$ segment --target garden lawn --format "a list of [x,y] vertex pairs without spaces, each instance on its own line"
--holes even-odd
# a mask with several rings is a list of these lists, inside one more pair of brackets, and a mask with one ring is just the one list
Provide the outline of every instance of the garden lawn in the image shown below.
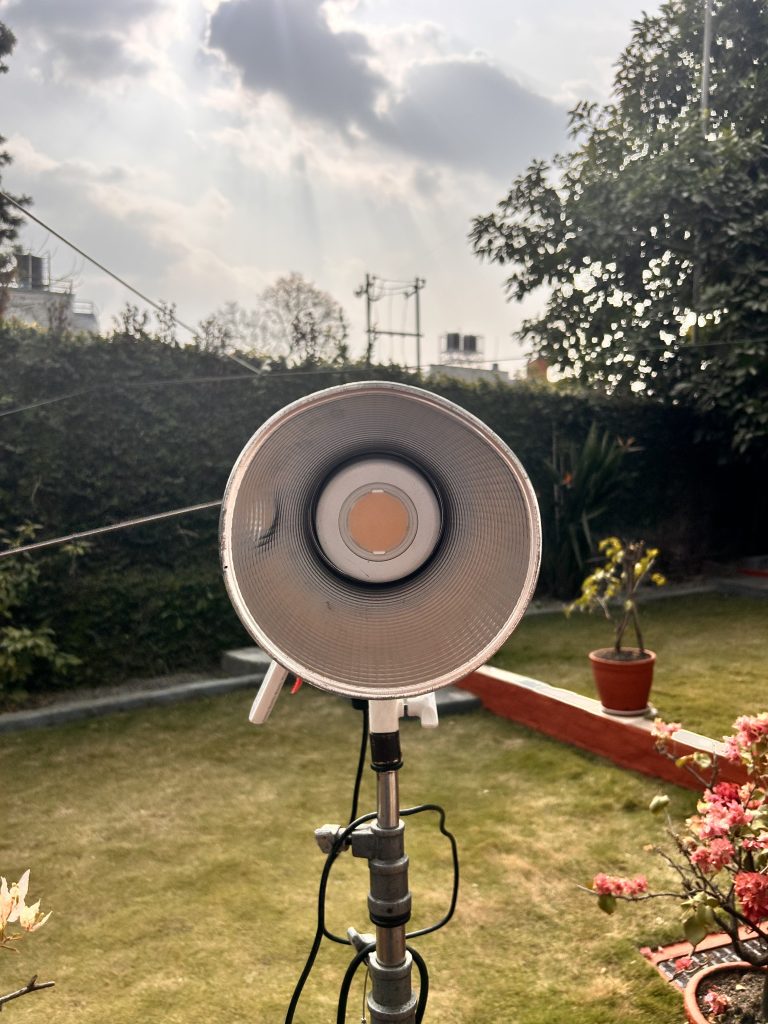
[[[0,745],[3,814],[0,871],[13,878],[32,867],[30,894],[54,914],[41,931],[25,938],[19,955],[0,954],[0,992],[14,988],[35,973],[56,981],[56,989],[22,998],[7,1008],[17,1022],[46,1020],[46,1024],[207,1024],[211,1021],[280,1024],[313,934],[317,883],[323,859],[313,840],[314,827],[346,820],[359,740],[360,715],[346,702],[305,687],[294,698],[284,695],[268,725],[255,729],[246,719],[250,696],[238,694],[2,737]],[[530,732],[481,711],[444,720],[434,732],[403,725],[402,803],[442,802],[460,845],[462,880],[457,915],[444,930],[416,942],[430,969],[431,989],[426,1021],[469,1024],[490,1021],[543,1024],[562,1019],[587,1024],[679,1024],[681,999],[640,957],[637,946],[679,936],[678,911],[655,902],[606,917],[578,886],[599,870],[627,873],[646,870],[653,885],[665,883],[659,867],[641,848],[659,837],[661,824],[646,811],[656,784]],[[430,814],[406,822],[416,928],[440,917],[448,902],[451,880],[449,847]],[[334,870],[329,893],[329,924],[337,933],[366,927],[367,864],[345,853]],[[295,1022],[332,1022],[348,948],[324,945]],[[672,790],[673,811],[690,814],[694,795]],[[360,1021],[362,973],[354,987],[347,1020]],[[360,812],[373,808],[373,774],[367,769]]]
[[[646,646],[658,654],[651,700],[666,721],[681,721],[686,727],[716,739],[729,732],[736,716],[768,710],[768,599],[703,594],[684,597],[667,597],[647,601],[640,608]],[[590,696],[596,695],[586,654],[591,650],[612,645],[612,628],[603,617],[575,612],[568,619],[559,613],[527,616],[491,664]],[[635,643],[628,631],[626,643]]]

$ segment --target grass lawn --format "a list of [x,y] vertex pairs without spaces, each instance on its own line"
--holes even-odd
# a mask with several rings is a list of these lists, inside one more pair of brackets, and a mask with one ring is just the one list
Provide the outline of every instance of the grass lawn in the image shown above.
[[[768,710],[768,601],[758,598],[704,594],[685,597],[670,597],[646,602],[641,609],[645,643],[658,654],[651,699],[666,721],[681,721],[687,728],[717,738],[729,732],[737,715]],[[612,627],[600,616],[575,613],[568,619],[556,613],[527,617],[492,663],[506,669],[591,696],[596,696],[586,655],[589,650],[612,645]]]
[[[0,870],[11,877],[32,866],[31,894],[55,913],[44,929],[24,940],[21,953],[0,958],[0,992],[15,988],[35,972],[58,983],[56,989],[21,999],[8,1008],[14,1020],[66,1024],[206,1024],[210,1021],[280,1023],[313,932],[317,880],[323,863],[312,830],[327,821],[346,821],[359,739],[359,715],[347,703],[305,687],[295,698],[283,697],[268,725],[258,730],[245,721],[250,696],[241,694],[3,737],[0,747],[3,811]],[[637,945],[678,937],[676,914],[655,903],[605,917],[578,887],[599,870],[648,873],[652,883],[662,881],[642,846],[658,838],[659,823],[645,811],[657,784],[534,734],[484,712],[444,720],[435,732],[404,725],[403,803],[442,802],[460,845],[462,880],[457,915],[447,928],[416,943],[430,966],[431,991],[426,1020],[450,1024],[490,1021],[543,1024],[562,1019],[587,1024],[680,1024],[682,1001],[637,954]],[[406,838],[414,897],[414,928],[440,917],[450,894],[450,855],[431,815],[408,820]],[[335,869],[329,893],[329,925],[337,932],[366,925],[367,864],[345,854]],[[296,1018],[297,1024],[334,1021],[337,991],[349,954],[344,948],[324,946]],[[694,795],[672,790],[674,811],[689,814]],[[359,1021],[362,974],[354,989],[347,1021]],[[672,609],[661,605],[648,616],[652,635]],[[373,780],[367,776],[360,811],[373,808]],[[525,646],[535,647],[530,629],[555,622],[550,617],[525,626]]]

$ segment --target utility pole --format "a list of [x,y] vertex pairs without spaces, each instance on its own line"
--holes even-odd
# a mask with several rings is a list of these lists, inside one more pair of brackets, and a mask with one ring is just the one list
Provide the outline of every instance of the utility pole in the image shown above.
[[414,280],[413,291],[412,293],[415,297],[415,325],[416,347],[416,356],[417,374],[421,374],[421,338],[420,305],[420,290],[424,287],[426,283],[425,279],[417,277]]
[[370,367],[375,343],[376,333],[375,329],[372,325],[372,305],[375,300],[373,294],[375,277],[366,273],[364,285],[357,288],[355,292],[355,297],[365,296],[366,302],[366,334],[367,338],[366,347],[366,365]]
[[[355,292],[356,297],[364,296],[366,300],[366,333],[367,337],[366,354],[366,364],[370,366],[377,335],[404,337],[412,337],[416,339],[416,361],[417,373],[421,373],[421,341],[422,337],[420,311],[420,292],[426,283],[425,279],[416,276],[412,283],[380,279],[366,272],[364,284],[357,288]],[[372,310],[373,304],[384,296],[401,295],[407,300],[415,296],[415,331],[380,329],[372,320]]]

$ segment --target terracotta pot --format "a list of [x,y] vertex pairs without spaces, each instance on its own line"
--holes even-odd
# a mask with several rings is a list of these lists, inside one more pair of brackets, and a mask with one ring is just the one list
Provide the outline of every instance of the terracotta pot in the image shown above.
[[[628,716],[639,716],[645,714],[648,708],[648,701],[653,679],[653,673],[656,656],[654,652],[645,650],[645,657],[619,660],[612,656],[614,652],[611,647],[590,652],[589,657],[597,689],[604,711],[610,714]],[[624,648],[623,650],[640,655],[639,649],[634,648]]]
[[765,972],[766,968],[762,967],[756,967],[744,961],[736,961],[725,964],[714,964],[702,969],[691,978],[683,992],[684,1006],[687,1019],[691,1024],[710,1024],[710,1019],[700,1010],[698,1002],[698,991],[700,983],[704,980],[712,977],[713,975],[747,971],[758,971]]

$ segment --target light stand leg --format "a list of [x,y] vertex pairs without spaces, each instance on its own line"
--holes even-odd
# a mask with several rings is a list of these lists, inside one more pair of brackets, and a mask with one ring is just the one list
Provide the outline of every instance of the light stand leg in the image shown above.
[[371,1024],[415,1024],[417,1001],[411,985],[412,959],[406,948],[406,927],[411,911],[411,895],[408,885],[408,859],[404,851],[404,826],[399,816],[399,769],[402,763],[397,718],[394,719],[394,730],[384,732],[374,731],[382,716],[372,713],[377,702],[371,702],[371,743],[372,767],[377,774],[377,820],[370,830],[370,852],[368,856],[370,873],[369,914],[376,931],[376,947],[367,960],[373,988],[367,1002]]

